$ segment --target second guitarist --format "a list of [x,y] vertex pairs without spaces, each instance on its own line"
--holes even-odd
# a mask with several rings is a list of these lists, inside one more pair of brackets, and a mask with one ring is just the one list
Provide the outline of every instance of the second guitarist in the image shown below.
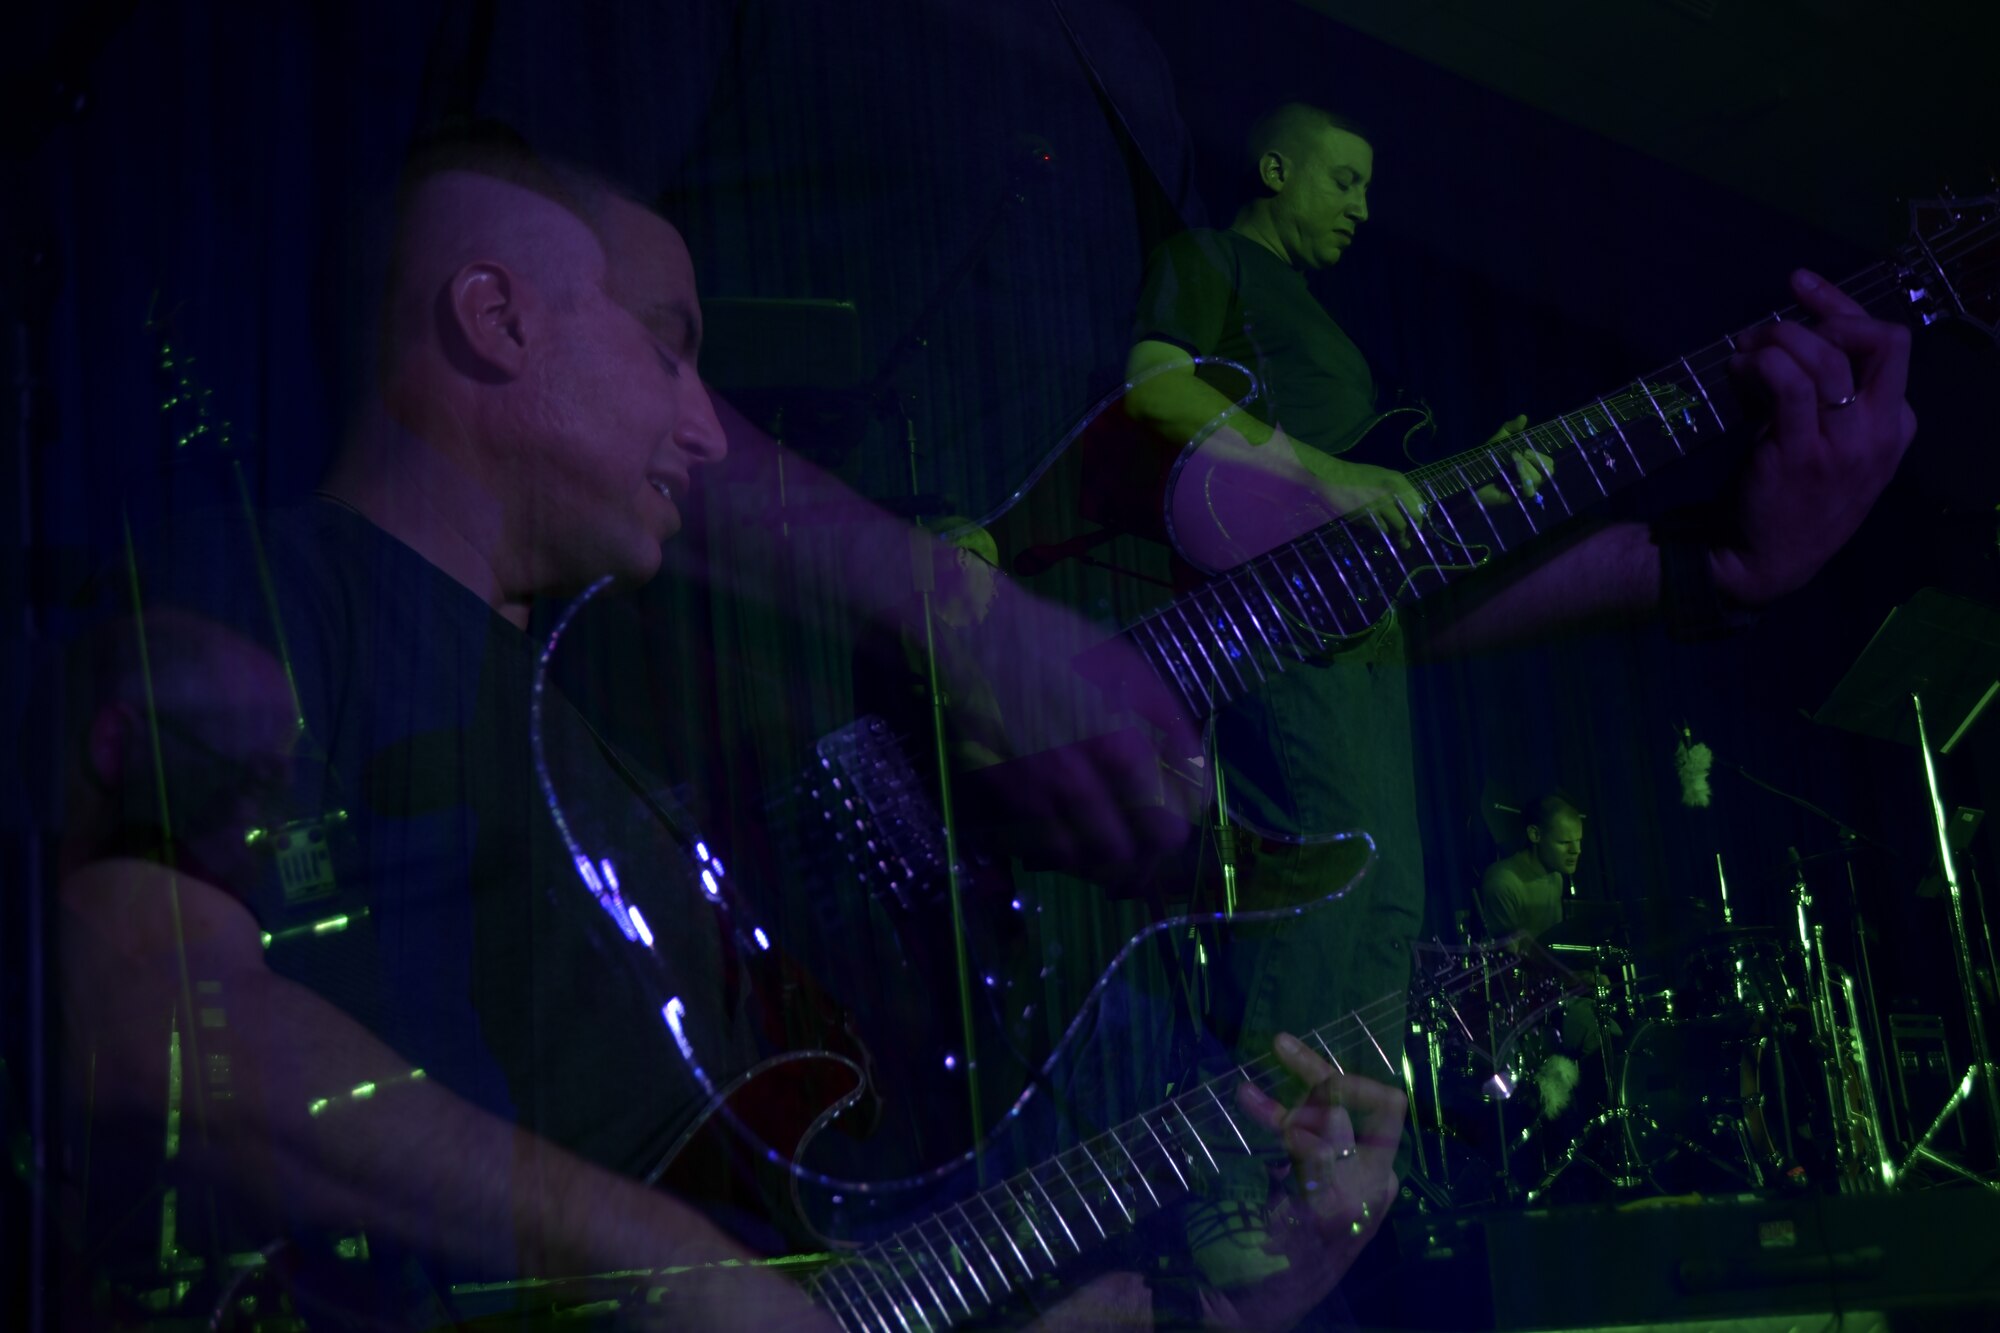
[[[1791,289],[1810,319],[1764,324],[1736,338],[1730,371],[1771,412],[1731,490],[1669,534],[1632,521],[1583,528],[1502,579],[1484,578],[1450,612],[1413,625],[1396,615],[1319,663],[1297,665],[1216,714],[1215,733],[1238,841],[1239,906],[1253,908],[1324,896],[1352,875],[1354,845],[1324,841],[1326,834],[1358,828],[1373,836],[1381,861],[1345,900],[1282,927],[1237,932],[1235,947],[1211,952],[1212,1025],[1239,1058],[1261,1051],[1289,1014],[1348,1010],[1405,989],[1424,900],[1407,690],[1401,667],[1409,646],[1429,655],[1526,639],[1564,625],[1616,623],[1659,612],[1680,635],[1704,636],[1802,584],[1850,537],[1895,469],[1916,428],[1906,400],[1908,329],[1875,320],[1845,294],[1802,269]],[[1145,278],[1128,366],[1127,414],[1173,448],[1233,436],[1239,474],[1258,495],[1302,491],[1298,502],[1279,498],[1271,535],[1255,533],[1208,473],[1200,496],[1168,499],[1175,522],[1206,513],[1231,559],[1202,561],[1217,570],[1325,520],[1297,521],[1299,510],[1371,519],[1401,551],[1416,553],[1410,521],[1424,518],[1425,496],[1401,473],[1340,458],[1375,415],[1375,389],[1365,358],[1307,288],[1306,274],[1337,264],[1367,218],[1375,151],[1357,127],[1320,108],[1289,103],[1261,119],[1246,144],[1255,191],[1227,231],[1186,231],[1155,253]],[[1192,1218],[1192,1235],[1206,1276],[1224,1289],[1259,1278],[1270,1265],[1262,1169],[1245,1158],[1240,1178]],[[1478,494],[1483,506],[1525,502],[1553,465],[1541,453],[1502,447],[1510,457]],[[1394,1001],[1366,1011],[1384,1055],[1367,1073],[1393,1083],[1404,1015]],[[1257,376],[1253,397],[1246,382],[1196,358],[1234,360]],[[1525,423],[1517,418],[1488,443],[1496,445]]]

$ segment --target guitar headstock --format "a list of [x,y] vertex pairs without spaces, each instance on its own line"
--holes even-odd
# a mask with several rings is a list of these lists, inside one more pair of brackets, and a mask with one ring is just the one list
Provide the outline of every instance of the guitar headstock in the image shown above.
[[1911,201],[1911,242],[1897,255],[1908,312],[1923,327],[1950,316],[1977,328],[1989,338],[2000,339],[2000,191],[1963,199],[1947,194],[1937,198]]

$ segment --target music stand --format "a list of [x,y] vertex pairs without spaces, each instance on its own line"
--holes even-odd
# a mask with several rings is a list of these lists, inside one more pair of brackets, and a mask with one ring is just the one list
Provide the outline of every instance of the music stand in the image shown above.
[[1899,1177],[1920,1159],[1997,1189],[1995,1182],[1945,1158],[1931,1149],[1931,1140],[1975,1091],[1983,1093],[1995,1147],[2000,1150],[2000,1070],[1995,1064],[1976,974],[1963,896],[1926,715],[1934,712],[1948,733],[1940,752],[1949,754],[2000,694],[2000,610],[1927,588],[1891,612],[1815,718],[1819,723],[1918,747],[1950,917],[1956,967],[1964,997],[1973,1061],[1940,1113],[1910,1151],[1897,1173]]

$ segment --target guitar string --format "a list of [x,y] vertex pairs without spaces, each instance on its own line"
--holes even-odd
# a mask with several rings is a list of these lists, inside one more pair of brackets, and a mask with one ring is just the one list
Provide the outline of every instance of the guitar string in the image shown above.
[[[1006,1224],[992,1203],[1003,1190],[1020,1219],[1043,1244],[1053,1263],[1060,1264],[1034,1226],[1034,1210],[1012,1189],[1013,1182],[1025,1180],[1041,1194],[1073,1247],[1082,1250],[1049,1187],[1065,1183],[1101,1233],[1105,1230],[1090,1207],[1086,1192],[1077,1186],[1064,1161],[1077,1156],[1107,1182],[1108,1197],[1127,1215],[1127,1230],[1138,1224],[1134,1209],[1144,1204],[1126,1172],[1104,1149],[1111,1145],[1132,1164],[1137,1180],[1158,1203],[1153,1181],[1134,1157],[1126,1137],[1136,1126],[1151,1138],[1185,1189],[1188,1185],[1147,1120],[1154,1116],[1176,1136],[1166,1111],[1178,1113],[1200,1144],[1204,1128],[1214,1135],[1224,1123],[1241,1140],[1241,1132],[1214,1090],[1218,1079],[1207,1081],[1148,1112],[1074,1145],[978,1194],[977,1199],[996,1220]],[[925,1256],[904,1237],[923,1239],[921,1227],[935,1221],[961,1252],[965,1248],[941,1213],[899,1230],[858,1256],[854,1266],[866,1270],[867,1265],[901,1255],[920,1269]],[[1382,1048],[1358,1010],[1313,1030],[1301,1041],[1317,1041],[1341,1068],[1338,1056],[1327,1044],[1325,1034],[1333,1027],[1351,1027],[1355,1034],[1343,1039],[1342,1051],[1351,1059],[1372,1049],[1383,1058]],[[1462,968],[1438,990],[1448,998],[1484,985],[1514,970],[1518,961],[1507,957],[1498,972],[1490,964],[1496,956],[1487,952],[1488,965],[1478,969]],[[1236,1066],[1234,1072],[1261,1089],[1268,1082],[1273,1090],[1293,1076],[1271,1055]],[[1555,1003],[1552,997],[1533,1007],[1527,1016],[1513,1020],[1512,1031],[1516,1033]],[[1375,1017],[1382,1017],[1401,997],[1389,994],[1364,1008]],[[1064,1181],[1045,1181],[1034,1173],[1053,1167],[1063,1175]],[[1125,1184],[1133,1202],[1129,1205],[1118,1194],[1112,1175]],[[983,1248],[991,1249],[975,1227],[971,1238]],[[1135,1135],[1130,1138],[1143,1152],[1146,1144]],[[962,1201],[955,1206],[970,1221]],[[907,1288],[907,1280],[898,1276],[897,1281]],[[925,1240],[923,1248],[936,1252]]]
[[[1074,1148],[1069,1150],[1064,1154],[1058,1154],[1054,1160],[1060,1169],[1062,1157],[1070,1153],[1081,1152],[1097,1171],[1100,1175],[1104,1175],[1103,1168],[1099,1159],[1089,1151],[1090,1145],[1103,1142],[1107,1139],[1118,1147],[1120,1152],[1131,1162],[1140,1182],[1145,1185],[1150,1193],[1152,1188],[1150,1180],[1145,1176],[1143,1170],[1132,1156],[1129,1149],[1118,1136],[1119,1130],[1115,1129],[1106,1134],[1097,1136]],[[1275,1064],[1267,1058],[1252,1062],[1245,1066],[1239,1066],[1237,1071],[1255,1085],[1259,1077],[1268,1072],[1275,1074],[1275,1068],[1267,1070],[1262,1067],[1268,1064]],[[1681,358],[1680,364],[1688,370],[1693,382],[1693,386],[1702,393],[1704,400],[1710,398],[1701,380],[1701,371],[1697,371],[1687,358]],[[1216,1114],[1220,1116],[1222,1120],[1229,1122],[1231,1129],[1235,1130],[1235,1125],[1228,1115],[1227,1111],[1214,1096],[1212,1085],[1204,1084],[1204,1089],[1217,1108]],[[1600,398],[1597,404],[1603,411],[1608,425],[1616,429],[1619,423],[1616,414],[1616,409]],[[1881,292],[1871,292],[1865,295],[1855,291],[1850,291],[1857,301],[1865,306]],[[1671,423],[1666,422],[1666,414],[1655,400],[1651,405],[1656,415],[1660,416],[1663,422],[1667,424],[1668,431],[1671,435],[1673,429]],[[1624,391],[1614,396],[1614,400],[1623,405],[1627,405],[1634,396],[1630,391]],[[1070,1187],[1078,1196],[1079,1202],[1083,1204],[1088,1212],[1088,1203],[1083,1198],[1083,1191],[1070,1179]],[[1645,393],[1648,398],[1653,398],[1646,384],[1646,377],[1642,376],[1636,383],[1640,391]],[[1106,1180],[1107,1188],[1111,1190],[1111,1196],[1115,1202],[1118,1202],[1121,1209],[1125,1208],[1124,1202],[1117,1199],[1116,1191],[1107,1175]],[[1725,362],[1726,358],[1707,361],[1704,367],[1705,370],[1712,371]],[[1891,287],[1900,280],[1900,275],[1892,271],[1887,273],[1887,280]],[[1044,1187],[1044,1196],[1049,1198],[1051,1208],[1056,1211],[1057,1219],[1061,1221],[1060,1209],[1056,1207],[1053,1197],[1048,1195]],[[1194,1125],[1192,1118],[1188,1116],[1186,1107],[1180,1107],[1184,1119],[1188,1119],[1191,1129]],[[1973,246],[1974,242],[1969,242],[1960,248],[1959,255],[1961,256]],[[1670,374],[1666,376],[1667,382],[1678,383],[1679,377]],[[1581,451],[1583,444],[1572,434],[1570,438]],[[1428,481],[1434,479],[1437,474],[1433,472],[1419,478]],[[1698,432],[1701,428],[1688,421],[1690,432]],[[1586,427],[1589,423],[1588,408],[1582,414]],[[1574,414],[1565,414],[1561,419],[1567,433],[1567,417]],[[1356,1014],[1355,1022],[1365,1030],[1365,1026]],[[1119,1167],[1118,1172],[1120,1179],[1125,1179],[1123,1169]],[[1532,427],[1530,431],[1519,432],[1523,436],[1532,436]],[[1644,418],[1639,414],[1635,413],[1630,419],[1636,420]],[[1203,1120],[1208,1119],[1208,1113],[1203,1107]],[[1782,319],[1784,315],[1774,312],[1774,318]],[[1312,1036],[1316,1039],[1322,1040],[1317,1030]],[[1029,1179],[1033,1180],[1032,1167],[1028,1175]],[[1139,1200],[1135,1191],[1133,1196],[1135,1203]],[[1070,1175],[1064,1167],[1063,1172],[1066,1178]],[[1748,327],[1754,328],[1763,322],[1759,322]],[[1733,339],[1729,339],[1729,345],[1733,346]],[[1887,270],[1887,265],[1877,267]],[[1702,353],[1696,353],[1696,359],[1700,357]],[[1486,454],[1490,459],[1490,449]],[[1422,473],[1423,469],[1418,469],[1417,473]],[[1392,1000],[1379,1003],[1392,1003]],[[940,1300],[939,1305],[943,1309],[943,1304]],[[1711,402],[1711,411],[1715,410]],[[917,1303],[921,1311],[921,1302]],[[1450,498],[1450,493],[1447,493],[1446,498]],[[1570,508],[1565,502],[1565,509]],[[1036,1182],[1039,1189],[1041,1182]],[[1032,1220],[1028,1223],[1032,1228]],[[1546,424],[1541,429],[1546,430]],[[935,1292],[933,1292],[934,1299],[936,1299]],[[1637,463],[1636,456],[1633,462]],[[924,1322],[928,1323],[927,1317]],[[1157,1136],[1154,1136],[1157,1143]],[[1365,549],[1363,553],[1365,559]],[[947,1227],[947,1236],[949,1232]],[[1622,435],[1622,431],[1618,432]],[[1143,1121],[1143,1117],[1139,1118]]]
[[[1499,455],[1517,459],[1527,445],[1544,449],[1553,460],[1567,447],[1576,448],[1601,496],[1612,491],[1597,474],[1588,457],[1589,442],[1600,435],[1594,421],[1601,419],[1606,427],[1623,438],[1623,422],[1644,420],[1648,413],[1637,409],[1640,398],[1646,399],[1652,415],[1659,417],[1677,451],[1681,448],[1671,414],[1662,408],[1649,385],[1656,383],[1672,385],[1679,397],[1673,404],[1681,409],[1681,427],[1691,436],[1700,436],[1704,430],[1693,411],[1694,401],[1684,391],[1691,386],[1718,421],[1718,433],[1727,433],[1714,395],[1709,393],[1706,381],[1734,355],[1734,334],[1633,380],[1633,386],[1597,399],[1598,416],[1593,418],[1590,406],[1523,429],[1503,442],[1481,446],[1451,458],[1412,469],[1406,476],[1432,493],[1442,518],[1453,530],[1452,543],[1460,549],[1468,549],[1458,537],[1447,505],[1488,477],[1500,477],[1504,471]],[[1964,228],[1964,235],[1928,250],[1913,243],[1903,247],[1891,258],[1851,276],[1838,285],[1865,309],[1900,290],[1920,290],[1908,287],[1909,278],[1928,275],[1921,289],[1927,292],[1933,280],[1959,290],[1968,287],[1962,276],[1956,283],[1946,271],[1989,244],[1992,232],[2000,228],[2000,219],[1979,219]],[[1374,533],[1352,521],[1334,520],[1359,550],[1364,567],[1374,574],[1374,556],[1366,539]],[[1342,630],[1332,604],[1321,599],[1335,621],[1333,636],[1313,625],[1309,614],[1296,625],[1324,643],[1354,636]],[[1423,593],[1409,570],[1391,548],[1381,548],[1404,570],[1404,583],[1415,597]],[[1307,574],[1311,573],[1311,553],[1298,542],[1289,544]],[[1420,537],[1428,527],[1442,541],[1447,536],[1433,526],[1440,520],[1426,516],[1416,524]],[[1772,313],[1772,320],[1800,319],[1800,308],[1794,305]],[[1280,547],[1245,562],[1245,568],[1265,559],[1276,570]],[[1163,628],[1180,647],[1179,634],[1169,626],[1155,626],[1156,631]],[[1586,434],[1579,437],[1569,424],[1573,418],[1584,426]],[[1366,629],[1374,621],[1355,599]],[[1414,572],[1442,574],[1434,561],[1431,567]],[[1562,499],[1563,511],[1573,516],[1575,508]],[[1338,557],[1332,557],[1334,574],[1341,574]],[[1211,676],[1220,685],[1220,675],[1210,662]],[[1295,627],[1288,615],[1281,621],[1289,630]],[[1737,332],[1762,326],[1762,319]],[[1676,365],[1686,372],[1686,380],[1673,369]],[[1240,569],[1225,577],[1233,579]],[[1723,399],[1733,407],[1733,398]],[[1554,434],[1559,426],[1564,435]]]
[[[1911,262],[1883,261],[1837,284],[1864,309],[1902,289],[1911,267],[1930,266],[1930,256],[1908,246],[1898,257]],[[2000,221],[1984,221],[1974,224],[1964,242],[1935,250],[1940,264],[1948,266],[1988,244],[1986,232],[2000,230]],[[1547,433],[1553,421],[1525,428],[1492,447],[1514,446],[1536,432]],[[1727,354],[1706,362],[1698,373],[1685,356],[1677,362],[1691,370],[1700,389],[1700,377],[1727,364]],[[1407,475],[1434,480],[1453,459],[1414,468]],[[1680,377],[1671,373],[1671,364],[1634,381],[1642,392],[1647,379],[1676,382]],[[1483,454],[1490,446],[1480,446],[1455,457],[1460,462]],[[1794,304],[1773,316],[1797,320],[1801,311]],[[1560,421],[1579,416],[1589,421],[1589,407],[1561,415]],[[1689,356],[1698,357],[1721,344],[1713,343]],[[1737,333],[1762,326],[1767,320],[1757,320]],[[1621,401],[1637,396],[1629,389],[1618,395]],[[1549,440],[1558,450],[1567,441]],[[1636,413],[1626,419],[1642,419],[1644,414]],[[1939,273],[1939,279],[1948,281],[1947,275]]]
[[[1575,448],[1588,467],[1589,444],[1602,436],[1598,421],[1618,436],[1630,454],[1632,447],[1622,425],[1657,417],[1677,452],[1681,452],[1680,433],[1699,437],[1705,429],[1694,414],[1694,400],[1684,390],[1693,388],[1710,412],[1718,415],[1718,434],[1726,428],[1705,382],[1734,355],[1734,334],[1634,380],[1631,387],[1597,399],[1594,404],[1517,432],[1503,441],[1481,446],[1457,456],[1415,468],[1405,475],[1437,497],[1442,520],[1451,521],[1445,502],[1458,498],[1489,477],[1507,481],[1499,455],[1518,460],[1528,445],[1546,450],[1553,460],[1566,446]],[[1999,223],[1982,220],[1971,227],[1963,240],[1936,248],[1929,256],[1908,246],[1893,259],[1873,266],[1839,284],[1859,304],[1868,309],[1900,290],[1920,290],[1906,285],[1923,268],[1935,275],[1920,288],[1927,293],[1932,281],[1950,281],[1944,270],[1987,244]],[[1392,547],[1377,548],[1364,539],[1374,534],[1369,526],[1348,519],[1334,522],[1358,548],[1364,566],[1372,572],[1376,561],[1384,552],[1408,573]],[[1675,392],[1669,403],[1679,410],[1680,424],[1677,428],[1671,411],[1662,407],[1652,389],[1653,384],[1671,385]],[[1773,320],[1800,320],[1803,312],[1794,304],[1738,331],[1743,333]],[[1428,515],[1412,526],[1421,538],[1427,527],[1444,539]],[[1592,478],[1601,495],[1608,495],[1611,490],[1591,467]],[[1573,418],[1584,425],[1586,434],[1580,438],[1568,425]],[[1413,577],[1404,580],[1413,597],[1423,594]],[[1416,572],[1442,576],[1443,570],[1434,563]],[[1302,560],[1310,558],[1300,541],[1293,552]],[[1457,484],[1438,485],[1448,471],[1457,478]],[[1517,496],[1515,503],[1534,526],[1532,515]],[[1574,514],[1575,508],[1559,496],[1565,514]],[[1637,474],[1644,476],[1644,465],[1632,454]],[[1305,627],[1325,641],[1328,636],[1307,623]],[[1962,277],[1952,285],[1963,290],[1971,286]],[[1686,371],[1685,379],[1673,369],[1676,364]],[[1566,438],[1553,435],[1559,425]]]

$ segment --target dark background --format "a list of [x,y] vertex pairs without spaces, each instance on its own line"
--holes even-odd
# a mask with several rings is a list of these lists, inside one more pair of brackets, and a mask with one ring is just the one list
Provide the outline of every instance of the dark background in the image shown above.
[[[342,333],[369,287],[366,255],[347,243],[393,173],[401,142],[432,109],[473,108],[660,197],[688,236],[704,296],[825,297],[856,303],[861,364],[875,366],[955,270],[963,274],[892,386],[918,442],[917,488],[968,514],[998,502],[1117,372],[1145,245],[1173,213],[1226,226],[1237,197],[1239,140],[1255,114],[1288,97],[1323,101],[1368,126],[1378,154],[1370,223],[1320,290],[1388,387],[1422,393],[1438,413],[1441,450],[1467,448],[1518,411],[1540,421],[1786,303],[1785,273],[1800,263],[1837,278],[1884,254],[1904,236],[1903,200],[1951,181],[1978,191],[1995,148],[1966,65],[1997,48],[1984,7],[1796,3],[1739,16],[1693,0],[1627,6],[1533,5],[1503,23],[1476,5],[1068,3],[1079,36],[1139,150],[1128,151],[1053,14],[1040,3],[729,4],[679,6],[110,4],[28,15],[7,44],[2,246],[8,362],[4,691],[17,764],[0,776],[8,859],[6,1029],[10,1094],[22,1105],[39,915],[32,850],[58,759],[29,682],[71,625],[81,575],[163,514],[228,500],[233,458],[260,502],[303,496],[330,455],[353,362]],[[1928,834],[1915,753],[1808,721],[1890,608],[1927,585],[1991,601],[1996,571],[1994,352],[1936,331],[1919,338],[1909,391],[1922,425],[1910,458],[1858,538],[1814,583],[1729,641],[1690,647],[1638,629],[1418,670],[1416,707],[1427,860],[1440,930],[1493,853],[1481,793],[1560,782],[1590,813],[1581,885],[1622,900],[1712,896],[1717,853],[1750,920],[1783,922],[1787,849],[1828,850],[1836,830],[1717,768],[1711,811],[1681,808],[1669,755],[1683,722],[1725,758],[1834,812],[1873,840],[1855,859],[1885,1007],[1956,1014],[1941,903],[1916,897]],[[888,414],[861,429],[800,438],[878,496],[909,490],[903,420]],[[713,696],[718,684],[654,643],[614,680],[664,714]],[[2000,736],[1990,718],[1942,769],[1947,801],[1985,807],[2000,794]],[[818,672],[801,716],[838,713],[847,668],[836,646],[796,661]],[[1811,869],[1838,956],[1846,957],[1845,891],[1832,862]],[[1727,472],[1726,456],[1667,478],[1654,503],[1703,493]],[[183,373],[209,397],[162,411]],[[686,609],[684,589],[648,592],[652,610]],[[1969,863],[1992,878],[1991,833],[1980,834]],[[1115,618],[1079,576],[1077,603]]]

